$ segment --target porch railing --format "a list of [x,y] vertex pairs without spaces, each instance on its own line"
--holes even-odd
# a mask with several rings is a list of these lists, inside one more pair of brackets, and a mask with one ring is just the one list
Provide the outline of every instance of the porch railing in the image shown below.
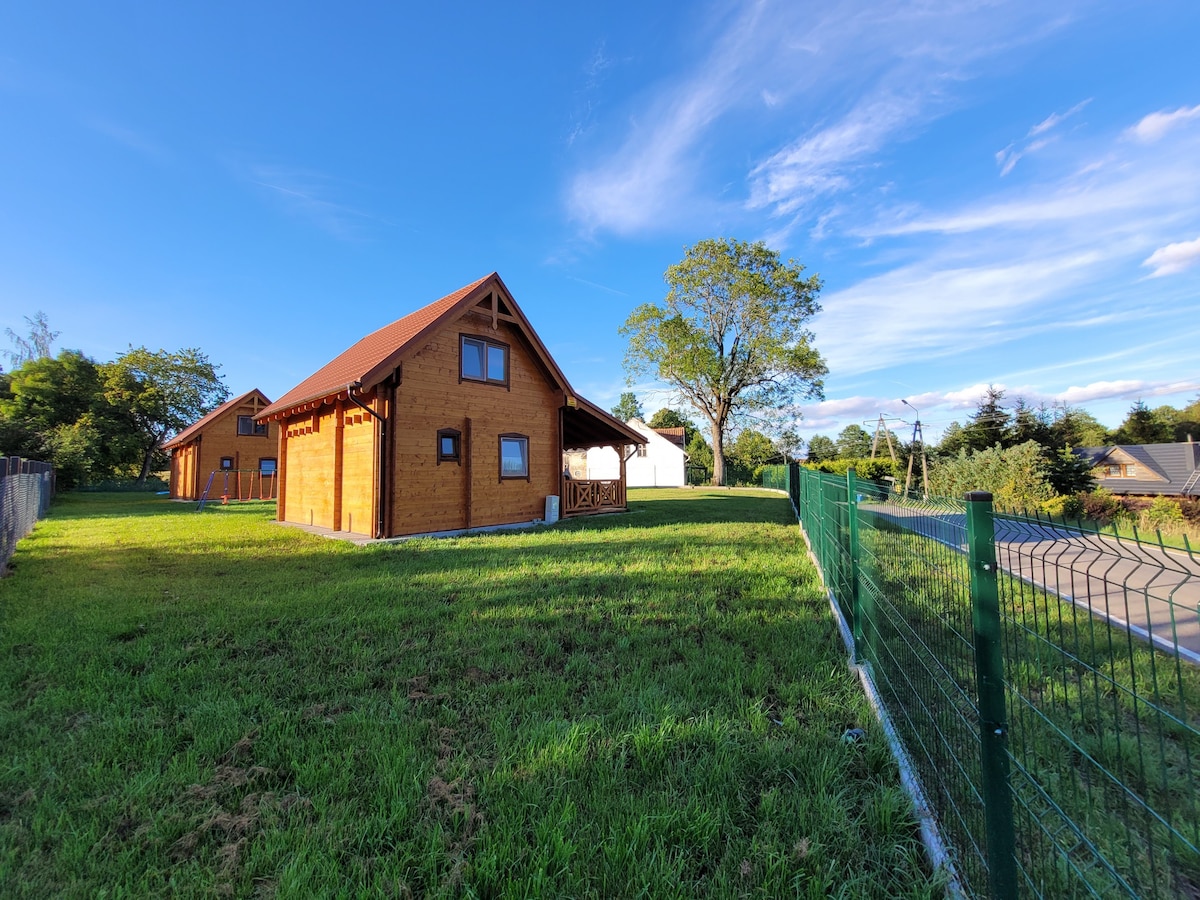
[[562,516],[569,516],[625,509],[627,505],[624,485],[621,480],[599,480],[563,479],[563,499]]

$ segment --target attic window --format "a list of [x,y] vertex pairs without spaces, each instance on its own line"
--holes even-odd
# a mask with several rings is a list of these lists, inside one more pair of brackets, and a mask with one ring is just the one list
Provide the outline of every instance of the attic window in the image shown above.
[[461,339],[461,353],[460,380],[475,381],[508,386],[508,346],[499,342],[463,335]]
[[237,431],[238,435],[247,435],[264,436],[268,433],[266,424],[255,423],[253,416],[237,416]]

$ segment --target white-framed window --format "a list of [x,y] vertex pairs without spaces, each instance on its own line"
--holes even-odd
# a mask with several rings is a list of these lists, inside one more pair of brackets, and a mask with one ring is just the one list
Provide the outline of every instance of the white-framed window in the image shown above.
[[520,479],[529,480],[529,440],[527,436],[519,434],[501,434],[499,438],[499,476],[501,480],[510,479]]
[[509,385],[509,348],[507,344],[474,336],[462,335],[460,339],[460,380],[474,381],[505,386]]

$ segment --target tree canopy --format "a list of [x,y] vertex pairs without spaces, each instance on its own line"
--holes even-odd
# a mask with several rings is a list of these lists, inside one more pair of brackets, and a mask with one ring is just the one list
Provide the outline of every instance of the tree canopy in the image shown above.
[[643,409],[634,392],[629,391],[621,393],[619,403],[611,409],[612,415],[624,422],[636,418],[640,420],[645,418]]
[[48,323],[48,318],[44,312],[38,310],[33,317],[23,317],[29,328],[28,336],[20,336],[10,328],[5,328],[5,333],[14,346],[12,350],[2,352],[8,358],[12,367],[18,367],[28,362],[50,357],[53,343],[60,333],[51,330]]
[[762,242],[750,243],[729,239],[707,239],[685,249],[684,259],[668,268],[664,276],[669,289],[662,304],[645,303],[636,308],[619,331],[629,339],[625,362],[629,376],[648,374],[669,385],[709,423],[712,439],[714,485],[724,482],[724,436],[732,418],[740,413],[783,406],[798,397],[820,399],[826,367],[805,325],[819,309],[816,297],[822,284],[817,276],[803,277],[803,267],[791,259],[785,262]]
[[162,350],[153,352],[143,347],[132,348],[104,367],[105,395],[112,404],[127,412],[137,429],[142,451],[142,464],[137,483],[144,483],[156,452],[166,437],[190,425],[229,397],[229,392],[206,354],[194,347],[173,352]]

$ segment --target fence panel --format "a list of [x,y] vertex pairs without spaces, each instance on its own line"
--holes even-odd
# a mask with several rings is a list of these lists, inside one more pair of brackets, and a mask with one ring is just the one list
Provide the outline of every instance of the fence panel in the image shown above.
[[[994,555],[968,547],[968,505],[956,500],[900,498],[880,485],[857,481],[853,504],[830,476],[804,469],[789,473],[789,486],[814,557],[855,638],[851,651],[870,676],[903,743],[952,853],[959,883],[978,896],[1200,897],[1200,814],[1197,778],[1200,732],[1200,562],[1189,552],[1097,533],[1032,516],[1005,514],[994,518]],[[979,606],[972,601],[972,578],[991,568],[993,632],[998,632],[1000,654],[991,667],[979,655]],[[1007,780],[1003,803],[1013,814],[989,821],[984,800]],[[1009,874],[998,878],[997,859],[989,860],[989,841],[1002,847]],[[858,541],[852,547],[846,522],[851,514]],[[980,714],[981,694],[994,709]],[[1004,757],[986,754],[989,743]]]
[[35,522],[47,513],[54,490],[54,472],[50,464],[14,457],[0,457],[0,575],[4,572],[19,540],[31,531]]

